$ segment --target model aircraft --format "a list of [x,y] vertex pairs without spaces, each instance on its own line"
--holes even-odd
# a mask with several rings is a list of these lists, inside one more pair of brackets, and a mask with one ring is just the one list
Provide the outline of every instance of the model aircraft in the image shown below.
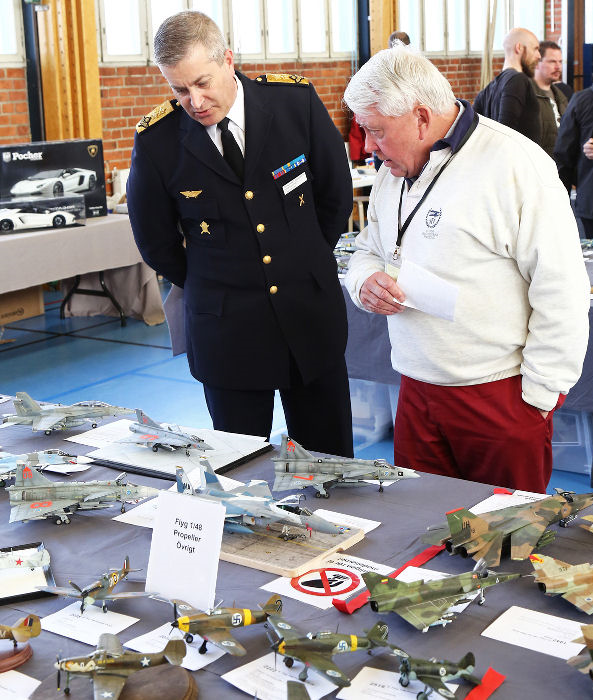
[[15,455],[4,452],[0,452],[0,487],[4,487],[7,481],[14,479],[16,471],[17,463],[23,462],[28,466],[38,468],[42,468],[49,465],[66,464],[77,464],[77,457],[69,455],[60,450],[54,449],[50,450],[40,451]]
[[475,660],[474,654],[469,652],[457,663],[444,660],[415,658],[411,657],[404,651],[400,649],[394,649],[394,655],[401,657],[399,682],[404,688],[409,685],[410,680],[417,680],[424,684],[424,690],[416,695],[417,700],[427,700],[429,695],[434,691],[443,697],[453,699],[457,696],[446,687],[445,683],[459,678],[463,678],[476,685],[480,685],[480,679],[474,676]]
[[363,485],[364,480],[379,480],[379,491],[383,491],[383,481],[397,481],[401,479],[418,478],[419,474],[412,469],[391,466],[383,459],[367,460],[334,457],[316,458],[295,441],[283,434],[279,457],[274,457],[275,480],[272,491],[279,491],[293,489],[302,489],[312,485],[316,491],[315,496],[329,498],[326,488],[337,486]]
[[160,424],[153,420],[140,409],[136,409],[137,421],[129,426],[132,435],[118,440],[118,442],[139,444],[151,447],[154,452],[158,451],[159,447],[172,451],[180,448],[185,449],[187,455],[191,454],[188,449],[208,450],[213,449],[201,438],[184,432],[177,426]]
[[[279,596],[274,594],[260,610],[216,607],[205,611],[198,610],[182,600],[173,600],[174,610],[174,620],[171,626],[184,632],[184,639],[190,645],[193,641],[193,635],[197,634],[202,637],[203,641],[199,649],[200,654],[206,653],[208,641],[231,655],[242,656],[246,654],[244,647],[236,641],[230,632],[231,629],[265,622],[271,614],[279,615],[282,610],[282,600]],[[178,612],[183,613],[178,618]]]
[[99,419],[110,416],[118,416],[133,413],[131,409],[115,406],[99,401],[83,401],[70,405],[53,404],[41,405],[24,392],[17,392],[14,404],[16,414],[4,416],[2,423],[12,425],[31,425],[33,431],[44,431],[46,435],[50,435],[53,430],[65,430],[82,425],[86,422],[91,423],[91,427],[95,428]]
[[446,514],[448,524],[431,528],[422,539],[427,544],[445,544],[447,551],[477,560],[483,559],[486,566],[491,567],[498,566],[502,555],[510,551],[510,555],[513,560],[526,560],[535,548],[543,547],[554,540],[555,532],[546,529],[548,525],[556,523],[563,526],[576,517],[577,513],[593,504],[593,493],[579,495],[556,488],[556,494],[535,502],[505,508],[476,515],[464,508],[457,509]]
[[287,700],[310,700],[310,696],[308,692],[307,687],[302,683],[288,679],[287,684]]
[[103,481],[52,482],[37,470],[20,463],[16,471],[15,484],[7,488],[11,509],[9,522],[36,520],[53,517],[57,525],[70,522],[69,516],[78,510],[90,510],[110,507],[116,502],[121,502],[121,511],[125,513],[125,502],[139,500],[158,494],[158,489],[145,486],[137,486],[127,482],[127,475],[123,473],[113,480]]
[[309,531],[314,530],[323,533],[337,535],[343,533],[345,529],[299,506],[299,499],[292,496],[277,501],[273,498],[267,482],[260,480],[253,480],[243,485],[235,487],[229,491],[225,491],[219,481],[218,477],[206,460],[202,460],[203,467],[200,471],[204,484],[196,491],[182,468],[176,470],[178,492],[187,493],[208,500],[222,503],[226,509],[224,528],[225,532],[246,533],[254,533],[250,526],[258,525],[265,528],[272,523],[278,523],[283,525],[281,536],[286,540],[297,537],[289,528],[294,527]]
[[529,558],[535,570],[535,579],[540,589],[548,595],[562,594],[562,597],[589,615],[593,613],[593,565],[589,563],[584,563],[576,565],[571,565],[551,557],[533,553]]
[[119,697],[128,677],[135,672],[142,669],[169,663],[173,665],[180,665],[186,653],[186,649],[183,640],[170,640],[162,651],[158,653],[141,653],[124,650],[117,636],[109,633],[105,633],[100,636],[96,650],[86,656],[63,659],[58,659],[54,666],[58,669],[58,690],[60,690],[60,675],[62,671],[66,671],[66,684],[63,692],[68,695],[70,691],[69,684],[71,674],[89,676],[93,683],[95,700],[101,700],[105,698],[115,700]]
[[113,593],[115,586],[126,578],[129,573],[140,571],[140,569],[131,569],[129,565],[129,557],[125,556],[122,569],[112,569],[108,572],[103,574],[99,580],[93,582],[82,588],[72,581],[69,581],[71,588],[50,586],[38,586],[37,590],[61,596],[81,599],[81,613],[83,613],[86,606],[97,601],[101,602],[102,611],[107,613],[107,601],[151,596],[153,594],[142,591],[132,591]]
[[15,551],[0,551],[0,569],[21,568],[19,569],[42,567],[48,565],[50,561],[50,555],[48,549],[41,549],[29,554],[25,556],[19,550]]
[[572,657],[567,660],[567,663],[578,670],[582,673],[588,673],[593,680],[593,625],[582,625],[583,636],[573,641],[576,643],[586,643],[587,651],[576,656]]
[[0,639],[12,640],[15,649],[18,643],[26,642],[31,638],[39,636],[41,629],[40,618],[32,614],[18,620],[14,626],[4,625],[0,625]]
[[373,572],[366,572],[361,575],[370,593],[370,608],[377,613],[394,612],[423,632],[427,632],[430,626],[450,624],[456,617],[449,610],[456,605],[468,601],[468,594],[479,590],[479,606],[485,602],[484,589],[503,582],[519,578],[521,574],[507,573],[498,573],[480,569],[438,580],[428,581],[421,580],[407,583],[393,578],[382,576]]
[[305,682],[308,676],[309,667],[339,687],[346,687],[350,685],[350,680],[332,660],[333,655],[365,649],[370,653],[373,648],[380,647],[393,647],[387,642],[388,632],[387,625],[379,622],[364,636],[334,633],[327,631],[303,634],[280,616],[270,615],[267,624],[272,627],[278,639],[271,644],[272,648],[283,656],[285,665],[289,668],[293,666],[295,659],[305,664],[298,676],[299,680]]

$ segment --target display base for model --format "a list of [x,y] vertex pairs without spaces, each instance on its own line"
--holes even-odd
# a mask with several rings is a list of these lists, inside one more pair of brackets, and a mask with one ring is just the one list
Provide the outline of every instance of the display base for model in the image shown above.
[[10,649],[0,651],[0,673],[15,669],[22,665],[33,655],[33,651],[30,645],[27,643],[20,645],[15,648],[11,644]]

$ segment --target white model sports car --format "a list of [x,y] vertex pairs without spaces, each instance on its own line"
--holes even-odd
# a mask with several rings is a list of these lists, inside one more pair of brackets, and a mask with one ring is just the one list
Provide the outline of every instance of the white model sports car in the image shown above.
[[19,209],[0,209],[0,232],[4,233],[19,229],[34,228],[53,227],[57,228],[66,226],[74,223],[76,217],[73,213],[59,210],[55,211],[51,211],[37,207],[28,207]]
[[81,192],[94,190],[97,182],[96,172],[79,168],[66,168],[68,169],[48,170],[39,172],[14,184],[10,191],[13,196],[17,196],[37,194],[58,196],[66,192]]

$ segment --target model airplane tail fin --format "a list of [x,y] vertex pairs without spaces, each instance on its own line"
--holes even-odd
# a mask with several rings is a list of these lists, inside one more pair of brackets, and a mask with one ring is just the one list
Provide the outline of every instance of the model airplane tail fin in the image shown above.
[[130,568],[130,565],[129,556],[126,555],[123,564],[121,571],[122,576],[126,576],[129,573],[141,571],[141,569],[134,568]]
[[262,608],[264,612],[270,615],[280,615],[282,611],[283,603],[281,598],[278,594],[273,594],[265,604]]
[[447,520],[451,536],[453,543],[460,542],[465,542],[489,531],[488,523],[465,508],[460,508],[446,513]]
[[15,481],[15,486],[19,487],[34,486],[44,486],[53,483],[36,469],[23,462],[17,462]]
[[176,477],[177,489],[179,493],[188,493],[194,495],[195,491],[185,472],[185,470],[181,467],[176,467]]
[[28,416],[39,415],[41,412],[41,406],[25,392],[16,392],[16,399],[14,402],[14,407],[18,416]]
[[286,435],[282,435],[282,438],[280,454],[281,459],[285,460],[296,459],[313,459],[312,455],[297,442]]
[[475,655],[471,652],[469,652],[459,661],[458,666],[459,668],[467,671],[470,673],[472,673],[475,666]]
[[377,622],[372,629],[368,631],[367,636],[373,647],[374,646],[378,646],[380,647],[388,645],[387,636],[388,638],[388,626],[383,622]]
[[41,630],[40,618],[35,615],[31,614],[26,617],[19,619],[12,629],[14,639],[18,642],[23,642],[28,640],[29,638],[38,636],[40,634]]
[[562,574],[568,567],[567,565],[551,557],[539,554],[533,554],[528,557],[533,567],[536,571],[541,571],[546,576],[554,576]]
[[186,647],[185,642],[181,639],[174,640],[169,640],[163,652],[164,657],[173,665],[180,665],[186,654]]
[[140,409],[136,409],[137,422],[144,425],[160,429],[163,427],[152,419]]
[[381,575],[374,572],[363,572],[362,577],[372,597],[388,592],[393,592],[393,590],[402,586],[401,582],[398,582],[396,579]]

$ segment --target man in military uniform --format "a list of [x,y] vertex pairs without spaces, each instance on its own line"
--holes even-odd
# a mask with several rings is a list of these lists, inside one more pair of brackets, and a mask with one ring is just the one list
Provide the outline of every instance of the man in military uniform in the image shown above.
[[187,10],[164,20],[155,37],[155,60],[177,99],[162,104],[138,123],[128,185],[128,206],[135,239],[146,263],[183,290],[186,341],[189,366],[194,377],[202,382],[215,429],[267,436],[271,431],[274,389],[280,389],[289,434],[308,448],[340,455],[352,455],[352,434],[349,391],[344,355],[347,333],[345,306],[332,251],[351,213],[352,187],[343,141],[311,84],[299,75],[263,75],[252,81],[234,70],[233,56],[215,23],[202,13]]

